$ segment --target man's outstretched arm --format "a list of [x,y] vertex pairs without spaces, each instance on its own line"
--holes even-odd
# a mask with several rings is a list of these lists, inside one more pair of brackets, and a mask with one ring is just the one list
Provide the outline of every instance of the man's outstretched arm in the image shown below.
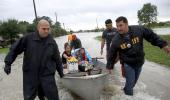
[[146,40],[152,44],[152,45],[157,46],[164,50],[165,52],[170,54],[170,47],[169,47],[167,42],[166,41],[162,39],[150,29],[146,28],[143,28],[143,35]]
[[10,74],[11,70],[11,65],[15,60],[18,55],[22,53],[25,49],[25,40],[26,39],[22,38],[20,39],[12,45],[9,52],[5,58],[4,63],[5,61],[5,66],[4,70],[6,74]]

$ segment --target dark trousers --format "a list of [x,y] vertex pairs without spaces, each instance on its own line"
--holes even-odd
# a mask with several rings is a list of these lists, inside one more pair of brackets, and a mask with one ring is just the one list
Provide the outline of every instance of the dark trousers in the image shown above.
[[40,82],[41,86],[39,85],[37,86],[33,84],[29,84],[28,85],[29,81],[26,77],[27,76],[22,77],[24,78],[24,84],[23,82],[24,88],[23,86],[24,91],[23,89],[24,93],[24,100],[34,100],[37,94],[38,91],[38,97],[43,100],[45,95],[47,99],[50,100],[59,100],[58,91],[56,84],[55,79],[53,75],[51,75],[49,76],[41,77]]
[[39,100],[45,100],[45,96],[44,91],[41,85],[39,85],[38,88],[38,96]]
[[128,95],[133,95],[133,89],[135,85],[136,84],[138,79],[141,72],[142,66],[134,66],[130,65],[132,66],[125,64],[124,65],[125,75],[126,81],[124,89],[125,94]]

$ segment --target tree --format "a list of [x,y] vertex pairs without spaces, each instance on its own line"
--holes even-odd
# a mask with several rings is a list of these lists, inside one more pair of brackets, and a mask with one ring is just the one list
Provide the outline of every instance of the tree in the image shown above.
[[19,25],[20,33],[23,34],[27,33],[27,29],[29,25],[29,23],[25,21],[21,21],[17,24]]
[[15,40],[16,37],[17,39],[18,34],[20,31],[19,25],[18,24],[18,20],[12,19],[10,19],[7,21],[2,22],[1,27],[0,35],[5,39],[9,40],[10,38],[10,43],[12,44]]
[[61,29],[61,23],[57,21],[55,24],[55,27],[60,27]]
[[37,31],[36,30],[36,24],[34,23],[30,24],[27,26],[27,31],[28,33],[33,32]]
[[61,27],[61,23],[57,21],[57,23],[56,21],[54,25],[52,25],[52,32],[53,36],[57,37],[60,36],[68,34],[67,33],[67,31]]
[[139,19],[138,23],[141,25],[144,25],[148,27],[150,27],[152,23],[157,22],[157,14],[158,16],[157,7],[156,6],[151,4],[152,3],[148,3],[144,4],[142,9],[138,10],[137,14],[138,12],[138,21]]
[[[37,27],[37,24],[36,19],[34,19],[32,24],[28,23],[30,22],[23,21],[19,21],[15,19],[10,19],[6,21],[1,21],[0,19],[0,37],[1,37],[6,40],[5,41],[9,42],[8,41],[12,44],[18,37],[19,39],[19,35],[22,34],[33,32],[35,32]],[[52,24],[52,21],[50,17],[46,16],[41,16],[43,17],[38,17],[38,22],[40,19],[44,19],[46,20],[50,23],[52,31],[52,33],[55,37],[63,35],[66,35],[67,34],[66,30],[62,28],[60,22],[56,22],[55,24]]]

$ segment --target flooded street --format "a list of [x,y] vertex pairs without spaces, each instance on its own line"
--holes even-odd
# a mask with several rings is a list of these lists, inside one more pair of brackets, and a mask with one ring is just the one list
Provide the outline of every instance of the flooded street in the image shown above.
[[[170,92],[170,77],[169,79],[170,73],[170,68],[159,65],[158,64],[146,61],[143,67],[140,78],[134,90],[134,96],[132,97],[126,96],[121,89],[123,88],[125,80],[122,77],[120,71],[120,65],[116,64],[114,71],[113,69],[113,74],[109,76],[109,82],[110,86],[113,90],[113,92],[109,94],[107,93],[102,92],[100,100],[169,100],[170,96],[169,94]],[[3,71],[3,67],[2,69],[4,63],[2,62],[4,57],[5,56],[0,56],[0,100],[23,100],[22,91],[22,55],[18,57],[18,58],[15,62],[12,67],[12,72],[8,77]],[[93,58],[94,57],[101,57],[100,52],[100,42],[94,39],[97,36],[102,34],[100,33],[80,33],[76,35],[82,42],[83,47],[87,49]],[[56,74],[57,86],[58,84],[60,99],[63,100],[72,100],[76,99],[72,95],[70,91],[62,87],[60,80]],[[62,53],[64,48],[64,44],[67,40],[67,36],[63,36],[55,39],[59,47],[60,53]],[[106,64],[106,59],[102,59],[104,60],[99,60]],[[102,57],[105,57],[105,50],[104,52]]]

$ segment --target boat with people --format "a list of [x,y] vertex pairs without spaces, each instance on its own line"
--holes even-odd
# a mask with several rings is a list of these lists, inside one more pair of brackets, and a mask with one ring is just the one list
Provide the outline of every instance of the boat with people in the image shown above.
[[[91,72],[85,71],[86,72],[81,72],[77,70],[71,71],[64,76],[61,81],[64,87],[68,89],[72,92],[80,97],[85,100],[98,100],[100,99],[100,95],[103,90],[108,83],[107,84],[108,77],[108,73],[105,73],[101,70],[104,68],[104,64],[100,61],[98,60],[103,58],[92,58],[93,66],[93,68],[89,71]],[[68,62],[70,63],[68,64],[74,64],[72,63]],[[74,65],[76,65],[75,63]],[[78,67],[77,65],[76,67]]]
[[[106,65],[99,60],[104,58],[100,57],[98,57],[92,58],[86,49],[82,47],[81,42],[79,39],[79,44],[81,45],[77,45],[78,43],[74,41],[64,43],[64,48],[65,50],[62,55],[62,60],[64,68],[63,71],[65,75],[64,76],[61,80],[62,83],[64,87],[68,89],[73,93],[85,100],[99,100],[100,98],[100,94],[104,88],[107,84],[108,77],[108,73],[104,73],[102,69],[104,69]],[[76,37],[75,35],[74,37]],[[76,39],[78,39],[77,37]],[[74,42],[76,43],[73,43]],[[70,45],[71,44],[73,45]]]

